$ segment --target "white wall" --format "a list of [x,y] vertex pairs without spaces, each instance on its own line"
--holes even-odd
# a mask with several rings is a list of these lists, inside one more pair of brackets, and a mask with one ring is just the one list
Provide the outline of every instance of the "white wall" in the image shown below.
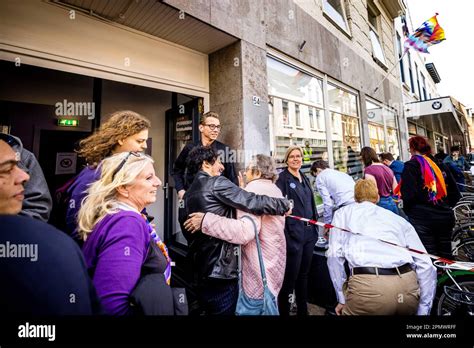
[[[71,19],[69,11],[56,5],[38,0],[24,0],[20,1],[4,0],[0,2],[0,59],[12,61],[18,58],[24,63],[113,80],[146,85],[156,88],[186,93],[185,89],[202,93],[209,93],[208,56],[201,53],[134,30],[120,25],[103,21],[75,12],[75,18]],[[141,80],[142,83],[133,82],[132,79]]]

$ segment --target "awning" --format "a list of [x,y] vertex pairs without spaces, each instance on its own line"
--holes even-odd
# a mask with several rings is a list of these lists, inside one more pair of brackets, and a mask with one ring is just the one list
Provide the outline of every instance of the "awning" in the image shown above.
[[458,110],[452,102],[450,97],[441,97],[428,100],[416,102],[413,102],[405,104],[405,113],[408,118],[416,118],[429,115],[433,116],[446,117],[451,117],[454,119],[462,134],[464,134],[465,130],[462,124],[461,118],[463,114],[462,110]]

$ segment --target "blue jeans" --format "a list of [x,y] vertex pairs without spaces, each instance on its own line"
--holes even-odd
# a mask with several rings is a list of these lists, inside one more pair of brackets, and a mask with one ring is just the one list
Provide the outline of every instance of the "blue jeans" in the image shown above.
[[390,196],[384,197],[381,196],[379,202],[376,204],[379,206],[386,209],[391,211],[396,214],[399,215],[398,207],[397,206],[393,199]]

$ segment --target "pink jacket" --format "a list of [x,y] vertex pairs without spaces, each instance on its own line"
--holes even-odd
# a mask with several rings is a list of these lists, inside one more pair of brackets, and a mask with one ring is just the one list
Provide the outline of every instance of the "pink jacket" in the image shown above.
[[[231,219],[207,212],[204,217],[201,230],[205,234],[236,244],[242,244],[242,274],[244,291],[250,298],[263,298],[263,284],[260,269],[253,225],[248,219],[239,219],[245,215],[249,216],[255,221],[259,234],[268,287],[273,294],[277,297],[281,288],[285,271],[286,259],[286,244],[284,232],[285,220],[284,216],[256,216],[238,210],[237,215],[238,219]],[[259,179],[250,182],[246,187],[247,191],[278,198],[283,197],[279,188],[268,179]]]

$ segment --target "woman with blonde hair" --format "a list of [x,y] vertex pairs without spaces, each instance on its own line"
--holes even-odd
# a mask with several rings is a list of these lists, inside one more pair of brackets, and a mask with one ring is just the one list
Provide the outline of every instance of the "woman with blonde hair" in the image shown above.
[[100,164],[102,160],[112,155],[117,153],[133,151],[140,152],[145,151],[147,147],[148,131],[151,126],[150,121],[146,118],[135,112],[128,110],[114,112],[107,121],[100,126],[99,130],[79,143],[78,155],[86,159],[88,166],[83,169],[73,180],[73,181],[67,189],[67,192],[70,197],[66,214],[66,232],[80,242],[77,232],[77,216],[87,188],[100,177]]
[[[287,255],[285,272],[283,284],[278,298],[280,315],[285,316],[289,316],[290,305],[293,301],[292,291],[295,290],[297,309],[297,315],[308,315],[307,303],[308,297],[308,277],[311,265],[314,247],[318,238],[318,231],[315,226],[298,220],[290,219],[286,219],[285,226],[286,247]],[[276,184],[280,189],[285,197],[293,201],[294,205],[292,214],[310,219],[317,220],[318,216],[314,199],[312,187],[308,179],[301,170],[303,155],[303,150],[297,146],[290,146],[285,154],[284,161],[288,167],[280,173]]]
[[[146,206],[156,201],[156,194],[161,182],[156,176],[153,166],[153,160],[148,156],[135,152],[115,154],[102,161],[100,179],[91,185],[79,211],[78,220],[79,235],[84,241],[83,251],[89,272],[105,311],[113,315],[127,315],[135,313],[130,303],[133,291],[144,274],[160,274],[161,289],[168,292],[166,297],[156,293],[156,302],[171,297],[169,286],[171,274],[171,264],[166,247],[141,212]],[[164,303],[167,310],[162,314],[173,314],[172,303]]]
[[[221,239],[233,244],[242,245],[242,269],[241,278],[243,290],[247,296],[253,299],[262,299],[264,295],[264,289],[256,243],[254,224],[249,219],[253,220],[257,228],[264,267],[266,273],[268,288],[276,299],[281,288],[285,269],[286,253],[284,230],[285,217],[276,215],[266,215],[258,216],[237,210],[237,219],[229,218],[212,213],[192,213],[184,225],[189,232],[194,233],[200,230],[204,234]],[[283,198],[281,191],[274,183],[277,178],[275,163],[271,157],[259,153],[251,161],[247,167],[245,173],[247,184],[245,191],[277,198]],[[240,185],[244,187],[243,177],[239,175]]]

